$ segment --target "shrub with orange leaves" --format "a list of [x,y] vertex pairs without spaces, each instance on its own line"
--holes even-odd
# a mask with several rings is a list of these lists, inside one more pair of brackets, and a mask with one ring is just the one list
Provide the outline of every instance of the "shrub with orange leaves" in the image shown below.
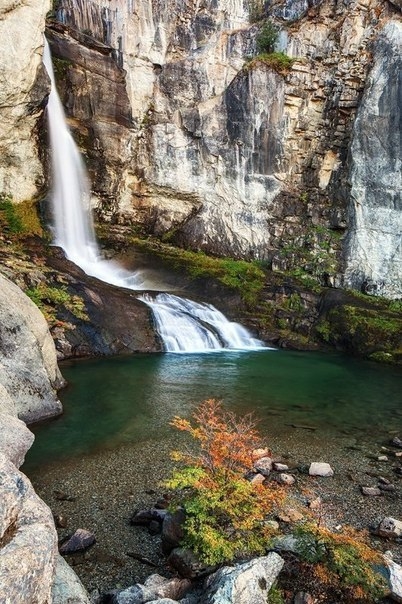
[[193,415],[193,422],[176,416],[171,423],[177,429],[188,433],[198,444],[198,451],[173,452],[173,458],[186,464],[184,468],[174,471],[172,478],[165,484],[176,491],[176,503],[184,508],[186,515],[184,544],[192,548],[202,561],[208,564],[228,562],[239,556],[261,553],[267,548],[272,529],[266,522],[270,513],[279,506],[284,496],[283,490],[276,485],[253,485],[244,474],[253,467],[253,451],[262,443],[251,414],[240,418],[224,410],[220,402],[210,399],[201,404]]
[[383,563],[383,557],[369,545],[367,532],[357,530],[351,527],[345,526],[341,532],[334,532],[323,526],[307,522],[300,525],[296,531],[298,547],[298,552],[302,559],[311,565],[311,572],[319,583],[321,591],[337,592],[337,602],[373,602],[386,594],[386,583],[379,569]]

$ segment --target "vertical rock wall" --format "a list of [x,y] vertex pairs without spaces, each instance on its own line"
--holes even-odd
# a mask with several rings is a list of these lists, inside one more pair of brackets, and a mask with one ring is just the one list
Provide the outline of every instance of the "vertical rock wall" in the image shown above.
[[[348,266],[345,284],[360,287],[369,275],[375,285],[370,290],[393,296],[400,294],[400,265],[396,246],[393,253],[379,244],[377,261],[392,275],[388,283],[369,266],[370,237],[356,235],[363,232],[356,208],[358,181],[368,176],[356,167],[364,165],[369,156],[379,159],[379,146],[366,136],[366,160],[357,159],[359,134],[355,127],[353,148],[348,161],[353,126],[373,58],[375,40],[385,39],[382,30],[393,19],[397,28],[401,18],[398,3],[363,0],[347,2],[331,0],[274,0],[264,14],[274,19],[280,30],[277,47],[295,60],[290,70],[279,73],[265,61],[254,60],[257,26],[250,24],[248,12],[256,3],[224,0],[197,2],[154,0],[61,0],[56,19],[65,26],[66,49],[77,32],[106,45],[117,66],[122,69],[132,121],[125,130],[109,128],[95,138],[96,152],[104,157],[104,170],[95,165],[92,174],[102,217],[134,226],[184,245],[230,256],[265,259],[277,270],[296,270],[315,275],[323,284],[342,284],[345,258]],[[400,115],[395,93],[389,93],[390,114]],[[382,195],[383,185],[376,179],[378,206],[390,205]],[[73,126],[83,118],[72,106],[70,113]],[[373,74],[385,71],[385,63],[378,58]],[[95,98],[99,93],[90,84],[85,91],[89,98]],[[382,74],[376,85],[379,94],[386,82]],[[366,276],[358,276],[353,257]],[[367,216],[371,216],[372,202],[367,203]],[[366,113],[356,121],[356,126],[366,120]],[[394,201],[395,218],[401,207]],[[74,64],[69,67],[72,81],[75,69]],[[91,124],[100,119],[94,112]],[[114,150],[112,162],[107,146]],[[350,225],[348,238],[342,237]],[[116,146],[116,138],[125,145]]]
[[396,298],[401,297],[402,281],[402,21],[391,21],[385,26],[374,48],[374,61],[354,125],[350,157],[351,198],[345,282],[349,287],[362,288],[367,292]]
[[0,154],[0,192],[12,196],[15,201],[29,199],[36,195],[44,182],[43,169],[39,159],[38,138],[38,121],[45,103],[45,98],[48,92],[48,81],[42,66],[43,33],[45,28],[45,16],[50,7],[50,0],[3,0],[0,4]]

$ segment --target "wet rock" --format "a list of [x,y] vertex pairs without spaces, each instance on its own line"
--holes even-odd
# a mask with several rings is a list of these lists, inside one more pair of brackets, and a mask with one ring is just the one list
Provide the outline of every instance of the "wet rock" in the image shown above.
[[381,490],[377,487],[370,487],[362,486],[361,489],[362,494],[366,496],[377,496],[381,495]]
[[268,457],[264,457],[259,459],[254,463],[254,468],[256,471],[264,476],[268,476],[272,470],[273,464],[272,458]]
[[386,538],[392,539],[396,539],[402,536],[402,522],[398,520],[391,517],[386,517],[382,519],[375,532],[379,535]]
[[223,567],[207,579],[205,586],[206,591],[204,601],[205,604],[226,604],[230,603],[243,604],[266,604],[269,591],[282,568],[284,563],[283,559],[275,552],[272,552],[266,556],[252,560],[243,564],[236,565],[235,567]]
[[77,529],[73,535],[65,542],[60,546],[59,550],[61,554],[69,554],[87,549],[91,546],[96,542],[95,536],[89,531],[85,529]]
[[395,437],[391,440],[390,444],[395,447],[402,448],[402,439],[398,438],[400,437]]
[[382,483],[379,483],[378,487],[381,491],[388,492],[394,492],[396,489],[395,485],[391,483],[386,484]]

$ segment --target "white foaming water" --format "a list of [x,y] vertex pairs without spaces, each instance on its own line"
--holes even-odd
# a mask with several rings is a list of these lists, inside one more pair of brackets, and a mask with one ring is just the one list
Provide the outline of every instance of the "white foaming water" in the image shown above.
[[[129,272],[113,262],[102,259],[96,241],[90,205],[90,192],[88,179],[80,154],[67,126],[64,111],[56,87],[49,46],[45,38],[45,46],[43,60],[52,84],[47,108],[52,154],[53,180],[52,202],[53,206],[55,244],[63,249],[68,259],[83,269],[85,273],[113,285],[134,290],[164,289],[147,280],[141,271]],[[246,329],[239,324],[228,321],[224,315],[210,304],[202,304],[164,293],[153,298],[147,294],[138,297],[152,309],[157,330],[161,338],[166,352],[203,352],[226,349],[239,350],[252,350],[265,348],[264,343],[252,337]]]
[[151,307],[153,312],[157,330],[162,339],[166,352],[202,352],[226,349],[237,350],[249,350],[266,349],[263,342],[252,337],[248,331],[241,325],[230,321],[218,310],[210,304],[196,302],[170,294],[161,293],[154,297],[146,293],[138,298]]
[[[146,284],[140,272],[131,273],[125,270],[114,262],[102,259],[96,240],[90,204],[90,189],[87,174],[80,154],[67,125],[63,108],[56,87],[49,45],[45,39],[43,61],[51,80],[51,91],[49,97],[47,109],[52,155],[53,178],[52,199],[54,222],[54,243],[63,249],[68,259],[83,269],[85,273],[111,284],[131,289],[146,289]],[[147,286],[152,289],[151,284]]]

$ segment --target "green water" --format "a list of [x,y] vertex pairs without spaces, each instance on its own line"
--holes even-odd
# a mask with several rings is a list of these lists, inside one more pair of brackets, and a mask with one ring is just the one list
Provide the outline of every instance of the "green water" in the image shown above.
[[288,431],[290,424],[320,429],[324,435],[350,431],[383,432],[402,429],[402,377],[400,369],[351,359],[343,356],[268,350],[266,351],[236,353],[232,352],[196,355],[159,354],[68,362],[62,365],[62,373],[70,384],[60,395],[65,412],[60,418],[34,427],[36,442],[28,454],[26,467],[29,471],[47,463],[92,452],[100,448],[112,448],[129,442],[162,438],[168,429],[169,419],[176,415],[188,415],[193,407],[206,398],[221,398],[228,407],[239,412],[253,410],[261,421],[261,426],[272,432]]

